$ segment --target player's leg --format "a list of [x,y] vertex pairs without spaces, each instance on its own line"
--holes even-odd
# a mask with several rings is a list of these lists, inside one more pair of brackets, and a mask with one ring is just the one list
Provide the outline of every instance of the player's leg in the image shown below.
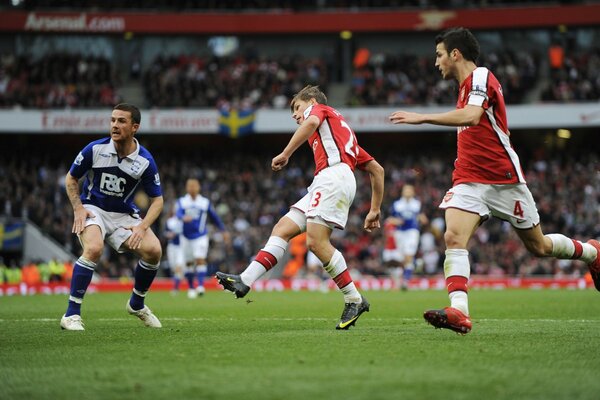
[[554,257],[560,259],[567,259],[580,260],[586,263],[590,269],[596,288],[600,291],[600,264],[598,261],[598,256],[600,249],[600,245],[596,240],[591,240],[586,243],[568,237],[564,235],[555,233],[544,235],[540,226],[540,224],[532,228],[524,230],[520,229],[514,229],[527,249],[534,255],[541,257]]
[[130,298],[127,303],[126,308],[129,313],[138,317],[147,327],[160,328],[162,326],[159,320],[145,304],[145,298],[157,274],[162,254],[162,248],[159,240],[151,229],[147,229],[141,244],[141,247],[137,249],[132,249],[127,241],[122,242],[121,250],[126,249],[138,255],[140,259],[134,271],[134,287]]
[[193,254],[195,265],[194,271],[197,280],[197,284],[196,291],[197,295],[203,295],[205,292],[204,283],[207,272],[207,265],[206,260],[208,252],[209,240],[208,235],[205,235],[193,240]]
[[415,256],[417,252],[419,242],[420,232],[416,229],[411,229],[404,232],[404,241],[403,245],[404,261],[403,265],[404,267],[402,283],[402,290],[408,290],[408,284],[411,278],[415,268]]
[[181,245],[177,245],[169,244],[167,247],[167,256],[170,267],[171,267],[173,284],[173,288],[172,292],[175,294],[179,292],[180,283],[183,277],[183,265],[182,260]]
[[217,272],[216,276],[219,282],[225,289],[235,293],[237,298],[244,297],[249,291],[254,282],[277,264],[286,251],[288,242],[294,237],[304,231],[306,224],[306,219],[303,213],[293,207],[287,214],[280,219],[273,229],[271,235],[266,244],[257,254],[254,259],[240,275],[228,274]]
[[196,258],[196,265],[195,269],[196,277],[198,284],[196,288],[197,295],[204,295],[205,291],[204,282],[206,277],[207,271],[207,264],[205,258]]
[[527,249],[533,254],[539,257],[553,257],[561,259],[573,259],[580,260],[588,264],[597,289],[600,290],[600,263],[598,259],[598,252],[600,245],[597,241],[591,240],[586,243],[572,239],[564,235],[556,233],[544,235],[539,224],[540,220],[533,197],[525,184],[519,184],[500,191],[491,188],[490,202],[494,214],[510,222]]
[[307,229],[307,246],[309,250],[315,254],[323,264],[325,270],[334,281],[343,294],[345,306],[339,323],[337,324],[336,329],[346,329],[355,324],[357,320],[363,312],[368,311],[370,306],[367,300],[360,294],[355,285],[348,270],[346,262],[340,251],[331,245],[330,238],[333,227],[328,223],[319,217],[308,218]]
[[472,326],[469,316],[468,299],[468,282],[470,275],[470,265],[468,257],[467,244],[473,233],[480,223],[481,215],[455,208],[447,208],[445,213],[446,229],[444,236],[446,247],[444,266],[444,273],[451,306],[443,309],[428,310],[424,314],[424,318],[435,327],[450,329],[460,333],[468,333]]
[[101,256],[104,248],[104,242],[102,232],[99,225],[88,225],[78,237],[83,247],[83,251],[82,255],[76,262],[74,266],[70,287],[70,294],[67,309],[61,321],[61,328],[69,330],[84,330],[80,315],[83,299],[88,287],[91,282],[95,267]]

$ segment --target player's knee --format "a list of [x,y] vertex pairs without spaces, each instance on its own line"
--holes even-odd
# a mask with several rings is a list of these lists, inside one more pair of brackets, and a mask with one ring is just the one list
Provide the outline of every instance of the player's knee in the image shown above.
[[453,231],[446,231],[444,234],[444,239],[446,247],[447,248],[464,248],[466,247],[466,243],[462,243],[465,241],[464,240],[460,235]]
[[146,253],[146,257],[143,258],[150,263],[155,264],[159,263],[162,257],[162,249],[160,245],[160,244],[156,245],[153,245],[147,249]]
[[83,254],[84,257],[94,262],[97,262],[101,257],[104,249],[104,245],[102,242],[94,243],[96,242],[92,243],[86,243]]

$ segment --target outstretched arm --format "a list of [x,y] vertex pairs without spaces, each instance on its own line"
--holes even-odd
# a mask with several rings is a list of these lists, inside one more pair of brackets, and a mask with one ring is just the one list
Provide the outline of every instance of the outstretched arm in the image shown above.
[[427,123],[436,125],[451,126],[473,126],[478,124],[480,119],[484,112],[483,108],[478,106],[468,105],[463,108],[450,111],[445,113],[429,114],[425,114],[403,111],[397,111],[391,114],[389,118],[392,123],[397,124],[422,124]]
[[312,134],[317,129],[320,124],[319,118],[311,114],[297,129],[284,150],[272,160],[272,171],[279,171],[286,166],[291,156]]
[[369,173],[370,177],[372,193],[371,196],[371,205],[370,210],[365,219],[364,225],[364,229],[369,232],[376,228],[380,228],[380,215],[381,213],[380,208],[382,203],[384,190],[384,168],[374,159],[365,164],[364,169]]

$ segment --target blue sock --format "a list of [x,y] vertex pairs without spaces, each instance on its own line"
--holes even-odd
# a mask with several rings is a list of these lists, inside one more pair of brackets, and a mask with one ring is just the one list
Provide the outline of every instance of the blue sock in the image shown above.
[[204,283],[207,272],[207,266],[205,265],[201,265],[196,268],[196,275],[198,282],[198,286],[204,286]]
[[86,291],[91,281],[96,263],[93,262],[82,257],[80,257],[74,265],[70,288],[70,295],[67,310],[64,316],[80,315],[81,311],[81,305]]
[[404,280],[407,281],[411,279],[413,272],[413,267],[411,266],[410,268],[406,267],[404,268],[403,275]]
[[180,284],[181,280],[179,276],[174,276],[173,278],[173,282],[174,286],[173,287],[175,291],[178,291],[179,289]]
[[188,271],[185,272],[185,277],[187,280],[189,289],[193,289],[195,288],[194,277],[195,277],[193,272],[188,270]]
[[144,299],[158,271],[158,265],[152,265],[141,260],[140,260],[134,272],[134,288],[129,303],[132,309],[137,310],[144,308]]

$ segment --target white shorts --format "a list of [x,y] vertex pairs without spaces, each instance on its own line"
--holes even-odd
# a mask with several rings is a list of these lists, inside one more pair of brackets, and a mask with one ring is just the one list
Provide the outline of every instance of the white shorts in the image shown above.
[[185,264],[183,251],[181,245],[176,245],[169,243],[166,249],[167,257],[169,265],[172,269],[176,267],[183,267]]
[[123,213],[109,212],[105,211],[98,207],[88,204],[83,204],[84,208],[92,212],[96,218],[88,218],[85,222],[85,227],[92,225],[98,225],[101,230],[103,238],[113,249],[120,253],[128,251],[122,247],[123,243],[132,235],[132,231],[125,228],[141,224],[142,220],[137,214],[132,215]]
[[183,255],[186,262],[190,262],[199,259],[206,259],[208,252],[209,243],[209,239],[208,235],[204,235],[199,237],[195,239],[187,239],[183,237],[180,238]]
[[486,218],[491,215],[507,221],[516,229],[529,229],[539,224],[540,218],[533,197],[525,183],[503,185],[472,183],[458,184],[448,191],[439,207],[443,209],[450,208],[455,208],[474,213]]
[[394,236],[396,247],[401,255],[402,259],[407,256],[411,256],[414,257],[417,251],[419,244],[420,233],[418,229],[409,229],[404,231],[400,230],[396,230],[394,233]]
[[396,248],[397,249],[384,249],[382,253],[382,258],[383,262],[387,262],[394,261],[401,262],[403,261],[403,257],[401,252]]
[[300,210],[305,215],[307,219],[314,219],[317,223],[320,217],[328,226],[343,229],[347,222],[349,211],[355,196],[356,190],[356,181],[353,173],[349,166],[344,163],[340,163],[322,170],[314,179],[312,183],[308,188],[308,193],[291,207]]

